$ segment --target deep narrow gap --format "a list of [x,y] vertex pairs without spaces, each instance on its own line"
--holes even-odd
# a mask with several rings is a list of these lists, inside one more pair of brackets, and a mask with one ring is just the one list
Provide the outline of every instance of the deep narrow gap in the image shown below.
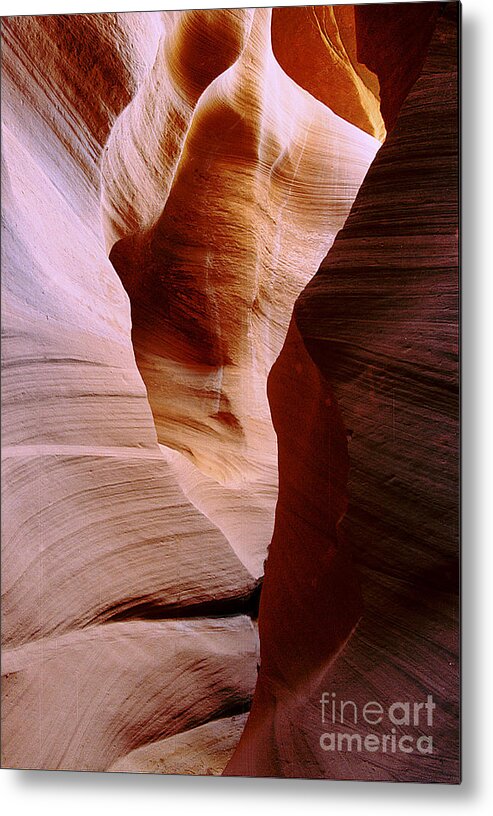
[[124,608],[117,607],[114,612],[99,617],[90,623],[111,623],[135,620],[167,620],[202,617],[213,618],[220,618],[247,615],[253,620],[257,620],[263,582],[263,578],[260,578],[251,592],[244,596],[206,601],[185,606],[181,606],[177,604],[164,604],[157,601],[141,601]]

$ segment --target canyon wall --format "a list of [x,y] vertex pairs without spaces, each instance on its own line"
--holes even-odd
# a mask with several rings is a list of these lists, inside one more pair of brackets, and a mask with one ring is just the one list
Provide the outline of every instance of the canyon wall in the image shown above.
[[[223,10],[4,18],[2,22],[2,442],[3,764],[9,767],[358,778],[456,779],[457,604],[455,507],[457,502],[456,303],[457,160],[455,3],[390,5],[382,18],[378,6]],[[320,693],[330,688],[364,703],[369,684],[379,700],[433,693],[439,706],[438,754],[415,761],[324,754],[320,747]]]
[[[297,299],[286,342],[269,378],[269,395],[279,442],[280,490],[259,615],[261,669],[250,719],[227,772],[237,774],[328,777],[348,779],[457,782],[458,778],[459,635],[458,518],[458,293],[457,6],[447,3],[439,12],[425,61],[361,187],[347,221],[313,279]],[[387,750],[374,753],[354,750],[323,750],[323,734],[376,734],[380,740],[393,731],[398,739],[409,734],[433,737],[433,752]],[[361,717],[365,704],[376,701],[386,712],[393,703],[424,704],[430,694],[434,701],[432,723],[419,717],[416,730],[383,717],[370,725]],[[347,564],[347,541],[363,587],[363,613],[357,630],[341,652],[341,645],[359,615],[359,596]],[[347,507],[343,503],[347,440],[350,464]],[[359,711],[348,708],[341,722],[340,701],[354,701]],[[324,692],[336,708],[321,703]],[[385,61],[380,53],[380,71],[385,72]],[[361,58],[368,52],[363,40]]]

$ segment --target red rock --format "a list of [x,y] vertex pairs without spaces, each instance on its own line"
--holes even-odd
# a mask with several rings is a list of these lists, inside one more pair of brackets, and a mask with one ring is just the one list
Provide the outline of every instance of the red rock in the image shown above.
[[[366,176],[347,221],[316,275],[297,300],[288,337],[271,376],[269,394],[279,442],[280,490],[274,535],[267,562],[259,621],[262,663],[252,710],[239,746],[225,772],[232,774],[457,782],[459,777],[458,734],[458,444],[457,348],[458,334],[457,228],[458,218],[457,125],[457,5],[448,3],[437,23],[421,73],[402,106],[395,125]],[[387,707],[397,700],[422,701],[428,692],[436,704],[433,754],[323,752],[319,742],[322,732],[320,702],[323,691],[362,705],[378,699]],[[339,656],[336,649],[357,621],[360,609],[354,574],[330,559],[347,536],[361,577],[364,606],[360,626]],[[346,437],[350,456],[349,505],[342,524],[344,486]],[[319,583],[332,589],[324,604],[317,592]],[[314,575],[312,607],[308,575]],[[370,730],[382,735],[384,724]],[[349,730],[339,723],[335,731]]]

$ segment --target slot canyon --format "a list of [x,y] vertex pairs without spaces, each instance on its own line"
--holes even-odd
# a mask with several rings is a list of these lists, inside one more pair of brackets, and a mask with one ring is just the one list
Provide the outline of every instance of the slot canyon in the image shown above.
[[[459,778],[458,311],[458,4],[420,3],[2,17],[2,766],[22,768],[379,780],[457,782]],[[433,753],[323,751],[323,693],[364,704],[434,699]],[[333,729],[383,735],[388,725],[349,722]]]

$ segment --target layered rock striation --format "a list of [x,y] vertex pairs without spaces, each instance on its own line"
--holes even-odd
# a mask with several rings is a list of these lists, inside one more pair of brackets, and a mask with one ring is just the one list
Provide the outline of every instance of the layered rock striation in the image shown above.
[[[3,761],[6,766],[171,773],[222,773],[359,778],[455,779],[456,603],[454,508],[456,503],[456,147],[455,6],[430,3],[387,7],[327,7],[304,9],[250,9],[12,18],[2,20],[2,67],[3,661]],[[318,696],[329,683],[362,702],[369,682],[383,699],[428,688],[440,700],[439,753],[421,764],[320,754]],[[259,654],[256,620],[261,583]]]
[[[231,51],[229,68],[214,39],[201,44],[196,66],[171,69],[179,57],[174,29],[162,39],[163,59],[158,58],[147,83],[116,123],[104,153],[102,198],[108,242],[115,241],[109,255],[131,300],[132,336],[137,364],[144,380],[160,443],[180,453],[187,461],[173,455],[173,463],[192,500],[224,530],[242,562],[258,578],[271,536],[277,477],[276,441],[266,395],[266,379],[284,340],[294,300],[317,268],[343,222],[379,143],[335,114],[295,84],[274,59],[271,43],[271,9],[235,12],[242,52]],[[166,89],[162,107],[172,122],[154,118],[155,84]],[[169,76],[178,86],[179,98],[192,100],[178,117],[175,98],[167,99]],[[228,516],[232,504],[237,516],[246,513],[243,535]],[[202,61],[210,46],[218,75],[211,77],[211,61]],[[149,144],[147,122],[151,119],[158,132]],[[133,156],[145,156],[146,170],[141,171]],[[132,212],[128,225],[117,213]],[[159,143],[162,132],[176,144]]]
[[[227,774],[330,777],[348,779],[457,782],[459,778],[458,721],[459,713],[458,638],[458,291],[457,6],[447,3],[438,15],[426,56],[420,58],[419,76],[402,105],[395,124],[367,174],[345,224],[319,270],[297,300],[286,342],[269,378],[269,396],[278,437],[280,485],[275,528],[267,562],[259,617],[261,668],[250,718]],[[357,735],[376,734],[382,747],[384,734],[413,737],[413,751],[363,749],[323,750],[322,734]],[[370,726],[361,716],[366,703],[377,702],[385,713],[394,703],[425,704],[429,693],[436,708],[429,719],[397,725],[384,716]],[[358,627],[341,653],[341,644],[359,617],[358,594],[344,558],[348,539],[361,579],[364,612]],[[421,754],[415,744],[420,735],[432,736],[433,749]],[[350,700],[359,708],[356,721],[352,705],[341,721],[339,701]],[[362,45],[360,56],[373,66],[374,48]],[[345,506],[346,439],[351,465]],[[333,722],[330,707],[321,705],[324,692],[337,713]],[[303,436],[295,431],[304,417]]]

